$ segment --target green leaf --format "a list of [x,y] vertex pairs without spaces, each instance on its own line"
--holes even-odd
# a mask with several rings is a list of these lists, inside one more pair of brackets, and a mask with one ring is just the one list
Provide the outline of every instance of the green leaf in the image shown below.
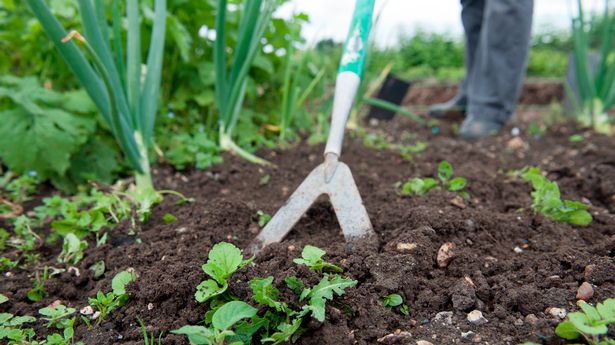
[[297,318],[290,323],[282,322],[277,328],[277,332],[275,332],[269,336],[265,338],[261,339],[261,343],[266,343],[271,342],[275,344],[280,344],[289,341],[294,334],[300,329],[302,318]]
[[581,335],[574,325],[571,321],[564,321],[560,323],[559,323],[555,330],[556,335],[560,337],[568,340],[572,340],[576,339]]
[[398,306],[402,304],[403,302],[403,298],[398,294],[391,294],[383,298],[383,302],[384,306],[390,308]]
[[615,299],[611,298],[609,298],[602,302],[597,304],[596,308],[601,317],[606,320],[610,320],[611,323],[615,323]]
[[606,334],[608,330],[607,326],[603,324],[594,324],[588,316],[583,313],[577,312],[572,313],[568,314],[569,321],[573,323],[574,327],[580,332],[585,334],[594,335]]
[[596,308],[584,301],[580,301],[578,304],[581,309],[586,315],[591,323],[593,323],[600,320],[602,318],[601,317]]
[[252,290],[254,299],[257,303],[275,308],[276,310],[281,311],[285,309],[286,305],[278,301],[279,290],[272,285],[273,281],[273,277],[271,275],[270,277],[261,279],[256,278],[251,280],[249,284]]
[[304,285],[304,283],[295,277],[293,276],[289,276],[284,279],[285,282],[288,288],[292,290],[295,294],[300,295],[302,289]]
[[209,279],[202,282],[197,286],[195,295],[195,299],[199,302],[203,303],[213,297],[218,295],[222,293],[227,289],[228,285],[225,283],[223,286],[219,286],[215,280]]
[[214,333],[208,328],[201,326],[187,326],[180,327],[180,329],[172,330],[171,333],[176,334],[186,335],[188,338],[191,344],[200,345],[208,345],[213,344],[214,337]]
[[115,275],[112,280],[112,286],[113,292],[116,296],[120,296],[126,294],[125,288],[128,283],[136,281],[136,275],[134,272],[122,271]]
[[569,222],[572,224],[581,226],[585,226],[589,224],[593,219],[593,218],[589,212],[585,210],[577,210],[572,212],[569,216]]
[[324,269],[329,269],[336,272],[344,272],[341,268],[325,261],[321,258],[327,253],[325,251],[319,248],[310,245],[306,245],[302,251],[302,258],[298,258],[293,260],[293,262],[300,265],[302,264],[307,266],[311,269],[318,272],[322,271]]
[[310,289],[305,289],[300,298],[302,300],[309,297],[309,305],[306,307],[312,312],[312,316],[320,322],[324,322],[325,316],[325,306],[326,300],[332,300],[335,293],[340,296],[344,294],[346,288],[352,287],[356,285],[357,281],[337,275],[330,276],[325,275],[317,285]]
[[424,195],[431,190],[437,187],[438,185],[437,181],[432,178],[413,178],[402,185],[401,195],[408,195],[415,194],[420,196]]
[[448,162],[447,161],[443,161],[439,164],[438,169],[438,178],[443,182],[445,182],[449,180],[453,175],[453,169],[452,165]]
[[172,223],[178,219],[173,215],[169,213],[167,213],[163,216],[163,220],[165,224],[169,224]]
[[9,300],[8,297],[4,296],[6,295],[0,294],[0,304],[2,304],[8,301]]
[[94,278],[97,279],[101,277],[104,274],[105,270],[106,269],[104,260],[100,260],[89,267],[89,271],[90,269],[93,273],[94,274]]
[[226,279],[241,267],[250,262],[250,260],[244,260],[240,250],[232,244],[224,242],[222,242],[215,245],[210,251],[208,255],[208,260],[202,267],[203,271],[222,285],[226,284]]
[[465,178],[461,177],[457,177],[448,182],[448,190],[452,192],[461,190],[461,189],[465,188],[467,182]]
[[240,320],[246,318],[251,318],[255,316],[258,310],[246,303],[241,301],[232,301],[225,304],[217,310],[212,319],[212,324],[216,329],[221,330],[226,330],[232,327],[236,323]]

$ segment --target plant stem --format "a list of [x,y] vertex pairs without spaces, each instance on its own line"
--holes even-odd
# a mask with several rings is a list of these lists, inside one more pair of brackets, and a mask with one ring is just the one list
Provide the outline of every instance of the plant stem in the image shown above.
[[148,155],[148,152],[142,137],[141,133],[137,131],[134,134],[135,139],[139,152],[140,158],[139,158],[143,173],[136,173],[135,176],[136,188],[134,196],[139,206],[138,212],[144,221],[148,218],[152,206],[162,200],[162,196],[154,188],[151,176],[151,172]]
[[268,161],[261,158],[253,154],[248,152],[242,148],[234,142],[229,134],[225,132],[224,127],[226,126],[222,125],[220,127],[219,142],[221,150],[228,151],[237,155],[244,159],[248,160],[249,162],[266,166],[273,166],[273,164]]

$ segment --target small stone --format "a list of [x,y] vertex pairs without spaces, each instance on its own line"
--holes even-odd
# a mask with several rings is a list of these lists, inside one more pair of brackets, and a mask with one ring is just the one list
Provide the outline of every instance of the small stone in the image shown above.
[[527,316],[526,314],[525,320],[527,323],[533,326],[535,326],[538,322],[539,321],[537,317],[533,314],[528,314]]
[[401,343],[410,338],[411,337],[411,333],[406,331],[402,331],[398,329],[395,332],[384,336],[376,340],[380,343],[389,344],[396,344]]
[[297,248],[293,245],[289,245],[287,248],[288,251],[293,251]]
[[545,310],[545,313],[557,318],[562,319],[563,319],[566,317],[567,313],[565,309],[564,308],[550,307]]
[[524,323],[522,319],[517,319],[514,321],[514,325],[517,326],[522,326]]
[[482,341],[482,337],[478,334],[477,334],[472,338],[472,342],[476,343],[480,343]]
[[434,344],[430,342],[425,340],[420,340],[416,342],[416,345],[432,345]]
[[450,204],[457,207],[461,209],[465,209],[466,207],[465,201],[464,200],[461,196],[457,195],[455,197],[450,200]]
[[453,312],[449,311],[444,311],[436,314],[433,320],[435,322],[439,322],[445,325],[451,325],[452,323]]
[[89,306],[83,307],[85,308],[80,309],[80,314],[85,315],[92,315],[94,312],[92,307],[88,305]]
[[511,135],[516,137],[520,135],[520,129],[517,127],[513,127],[511,131]]
[[587,282],[583,282],[579,288],[578,288],[576,296],[577,300],[581,300],[586,301],[592,298],[594,293],[594,289],[593,289],[592,285]]
[[46,307],[50,308],[54,308],[60,305],[62,305],[62,301],[60,300],[56,300],[54,301]]
[[409,243],[401,242],[396,245],[396,251],[402,253],[406,253],[411,251],[417,248],[417,244],[415,243]]
[[451,242],[447,242],[442,245],[439,249],[437,255],[437,263],[440,268],[444,268],[447,267],[451,260],[454,258],[455,254],[454,252],[455,244]]
[[471,337],[475,334],[474,332],[470,330],[471,331],[463,332],[461,334],[462,338],[466,339]]
[[80,272],[78,268],[73,266],[71,266],[68,268],[68,272],[73,274],[73,276],[78,277],[80,276]]
[[507,142],[507,147],[512,150],[518,150],[524,147],[525,146],[525,142],[519,137],[515,137]]
[[180,234],[186,232],[187,230],[187,228],[185,227],[181,227],[175,230],[175,231]]
[[92,320],[93,320],[97,319],[100,315],[100,311],[96,311],[90,318]]
[[513,250],[514,252],[519,254],[522,253],[523,253],[523,249],[518,246],[515,246]]
[[480,310],[474,310],[467,314],[467,321],[469,322],[477,325],[488,322],[489,321],[485,318]]
[[152,303],[148,303],[147,308],[149,310],[153,310],[154,308],[154,304]]

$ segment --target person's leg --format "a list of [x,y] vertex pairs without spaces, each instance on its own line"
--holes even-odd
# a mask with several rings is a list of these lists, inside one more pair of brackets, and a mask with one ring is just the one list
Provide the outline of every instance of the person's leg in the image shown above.
[[432,105],[429,112],[431,116],[440,117],[445,115],[449,112],[465,112],[467,104],[467,78],[471,74],[480,37],[481,30],[483,23],[483,17],[485,6],[485,0],[461,0],[461,4],[462,8],[461,15],[462,22],[465,34],[465,56],[464,61],[466,76],[459,86],[456,96],[452,99],[444,103]]
[[533,8],[534,0],[486,0],[483,24],[471,74],[467,77],[468,117],[462,126],[460,133],[463,137],[476,138],[488,135],[492,132],[497,132],[513,114],[525,74],[530,43]]

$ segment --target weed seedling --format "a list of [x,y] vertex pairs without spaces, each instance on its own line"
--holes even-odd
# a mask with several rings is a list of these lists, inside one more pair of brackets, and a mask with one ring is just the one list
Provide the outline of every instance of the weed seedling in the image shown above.
[[163,222],[166,224],[170,224],[176,221],[178,219],[175,216],[169,213],[168,213],[163,216]]
[[137,316],[137,320],[139,324],[141,330],[143,334],[144,340],[144,345],[161,345],[161,338],[163,334],[162,332],[159,334],[158,339],[156,344],[155,341],[154,334],[148,335],[145,325],[142,320],[138,317]]
[[401,185],[400,195],[405,196],[413,195],[423,196],[432,190],[440,187],[449,192],[456,192],[465,199],[469,199],[469,194],[463,190],[467,184],[467,180],[462,177],[453,177],[454,170],[451,164],[446,161],[442,161],[438,167],[437,174],[438,180],[430,177],[424,178],[412,178]]
[[319,248],[310,245],[306,245],[303,250],[300,258],[294,259],[293,262],[300,265],[306,265],[312,270],[318,273],[322,272],[324,269],[328,269],[334,272],[338,272],[339,273],[343,272],[342,268],[330,263],[326,262],[322,258],[326,253],[325,251]]
[[531,183],[534,191],[531,193],[533,210],[553,219],[560,222],[584,226],[588,224],[592,221],[592,216],[587,210],[588,206],[580,202],[569,200],[561,200],[560,195],[560,191],[557,183],[551,181],[542,175],[542,172],[537,168],[528,168],[522,175],[523,180]]
[[68,327],[72,327],[75,318],[71,319],[67,318],[75,313],[75,308],[68,308],[63,305],[58,305],[53,307],[46,307],[39,310],[39,314],[43,315],[42,319],[48,322],[47,323],[46,328],[55,328],[64,329]]
[[240,250],[230,243],[221,242],[215,245],[210,251],[208,255],[208,261],[202,267],[203,271],[213,279],[208,279],[202,282],[198,285],[195,295],[196,300],[201,303],[206,301],[225,292],[228,287],[227,279],[235,272],[239,269],[252,262],[252,259],[244,260]]
[[264,227],[272,218],[272,216],[260,210],[258,210],[257,213],[258,220],[258,224],[260,227]]
[[48,273],[49,267],[45,266],[41,275],[38,270],[35,273],[35,279],[33,283],[33,287],[27,294],[28,299],[34,302],[37,302],[43,299],[47,294],[44,288],[44,285],[48,278]]
[[104,292],[98,291],[95,297],[88,299],[88,303],[93,306],[96,307],[100,314],[97,320],[97,326],[114,310],[125,305],[128,299],[128,295],[125,289],[127,284],[136,280],[136,276],[134,272],[122,271],[115,275],[112,281],[112,291],[105,294]]
[[58,262],[72,265],[76,265],[82,259],[84,255],[84,251],[88,245],[86,241],[79,239],[76,235],[72,233],[68,233],[64,238],[62,250],[57,259]]
[[382,301],[384,306],[389,309],[393,310],[395,307],[399,307],[399,311],[403,314],[405,315],[409,315],[409,309],[407,305],[403,303],[403,298],[398,294],[391,294],[386,296],[382,299]]

